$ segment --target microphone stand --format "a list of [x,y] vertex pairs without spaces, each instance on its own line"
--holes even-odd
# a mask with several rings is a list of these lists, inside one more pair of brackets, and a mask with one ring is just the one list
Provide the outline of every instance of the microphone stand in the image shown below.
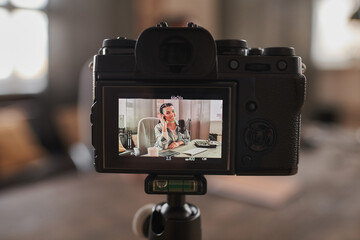
[[188,127],[189,131],[188,129],[189,133],[190,140],[191,142],[191,119],[189,118],[185,127],[186,130]]

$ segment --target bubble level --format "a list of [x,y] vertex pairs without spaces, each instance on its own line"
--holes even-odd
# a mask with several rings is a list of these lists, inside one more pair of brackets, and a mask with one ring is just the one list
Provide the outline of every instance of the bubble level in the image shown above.
[[181,193],[183,192],[187,193],[188,192],[192,193],[197,191],[198,187],[198,183],[194,180],[154,180],[153,185],[153,191],[156,192],[177,192]]
[[203,177],[185,176],[168,176],[164,175],[156,176],[153,175],[148,177],[146,181],[146,187],[145,191],[150,194],[167,194],[171,193],[188,194],[206,194],[206,179],[202,176]]

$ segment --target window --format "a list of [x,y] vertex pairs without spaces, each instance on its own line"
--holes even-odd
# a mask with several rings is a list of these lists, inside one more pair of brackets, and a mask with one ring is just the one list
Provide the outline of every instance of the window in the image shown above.
[[222,107],[223,101],[221,100],[213,100],[212,102],[211,100],[210,111],[210,121],[222,121],[222,115],[223,105]]
[[48,17],[44,10],[48,2],[47,0],[0,0],[0,47],[1,51],[0,58],[0,95],[33,94],[43,91],[47,85],[48,61]]
[[314,0],[314,15],[312,47],[311,54],[315,64],[320,68],[325,69],[335,69],[348,68],[355,62],[360,60],[360,23],[349,19],[358,7],[358,1],[354,0]]

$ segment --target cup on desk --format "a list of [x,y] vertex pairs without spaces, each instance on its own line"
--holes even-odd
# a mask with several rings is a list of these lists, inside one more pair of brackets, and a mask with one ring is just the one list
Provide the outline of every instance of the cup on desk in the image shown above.
[[140,149],[138,147],[134,147],[133,149],[134,151],[134,155],[136,156],[140,156]]
[[155,147],[148,147],[148,155],[151,156],[159,156],[159,148]]

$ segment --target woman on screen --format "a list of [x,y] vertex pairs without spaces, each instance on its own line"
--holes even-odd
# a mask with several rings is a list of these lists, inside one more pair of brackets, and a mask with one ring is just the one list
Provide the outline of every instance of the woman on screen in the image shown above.
[[186,128],[181,130],[176,119],[176,115],[175,110],[173,104],[169,103],[163,103],[160,108],[160,113],[159,117],[161,122],[155,126],[155,134],[156,140],[155,147],[162,149],[171,149],[176,148],[189,142],[190,138],[189,134]]

